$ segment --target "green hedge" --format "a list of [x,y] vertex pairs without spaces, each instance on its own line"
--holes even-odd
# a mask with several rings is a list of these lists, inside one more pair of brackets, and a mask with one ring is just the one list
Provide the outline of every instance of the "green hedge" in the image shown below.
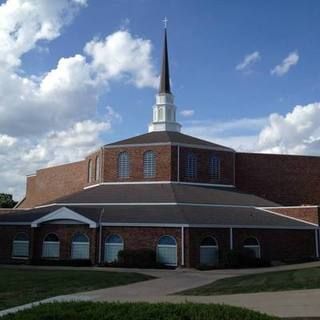
[[2,320],[90,320],[183,320],[269,320],[278,318],[270,316],[253,311],[237,307],[223,305],[209,304],[193,304],[189,303],[181,304],[170,304],[126,303],[103,303],[81,302],[74,302],[56,303],[44,304],[29,310],[22,311],[16,314],[3,317]]
[[223,256],[223,260],[222,264],[224,268],[251,268],[268,267],[271,265],[269,261],[265,259],[259,258],[254,257],[251,253],[250,251],[244,250],[228,250]]
[[126,249],[119,252],[118,257],[118,261],[119,265],[126,267],[130,267],[149,268],[156,267],[157,263],[156,262],[156,255],[155,251],[148,249],[144,249],[130,250]]

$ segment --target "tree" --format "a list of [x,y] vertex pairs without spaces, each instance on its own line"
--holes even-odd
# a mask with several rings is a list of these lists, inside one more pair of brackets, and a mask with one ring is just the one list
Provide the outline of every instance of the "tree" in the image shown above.
[[17,202],[13,200],[13,198],[11,194],[0,193],[0,208],[13,208],[17,203]]

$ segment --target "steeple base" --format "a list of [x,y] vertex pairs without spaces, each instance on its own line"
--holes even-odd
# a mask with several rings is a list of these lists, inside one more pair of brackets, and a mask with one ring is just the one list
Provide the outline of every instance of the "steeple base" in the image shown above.
[[171,131],[180,132],[181,130],[181,126],[179,123],[175,122],[152,122],[149,126],[149,132],[162,131]]

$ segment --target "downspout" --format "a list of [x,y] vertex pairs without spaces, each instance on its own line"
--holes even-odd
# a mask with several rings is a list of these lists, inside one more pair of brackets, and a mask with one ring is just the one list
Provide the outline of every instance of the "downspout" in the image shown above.
[[185,244],[184,237],[185,239],[184,232],[184,226],[181,226],[181,266],[183,267],[185,264]]
[[316,254],[316,258],[319,258],[319,239],[318,237],[319,229],[315,229],[315,246]]
[[230,228],[230,250],[233,250],[233,228]]
[[101,264],[102,256],[102,218],[104,213],[104,209],[103,207],[100,213],[99,222],[99,246],[98,263]]

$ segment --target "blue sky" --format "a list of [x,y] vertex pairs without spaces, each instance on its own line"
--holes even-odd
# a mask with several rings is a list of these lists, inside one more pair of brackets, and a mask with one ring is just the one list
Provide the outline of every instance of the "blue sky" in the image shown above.
[[172,87],[178,109],[178,120],[183,124],[183,132],[233,147],[240,151],[319,155],[320,147],[320,67],[318,62],[320,54],[320,1],[272,0],[267,1],[165,0],[8,0],[0,1],[0,168],[0,191],[12,192],[19,198],[24,192],[25,175],[35,172],[39,168],[77,160],[103,144],[146,132],[151,119],[161,61],[163,30],[163,17],[168,17],[168,37]]
[[[188,1],[126,0],[105,1],[91,0],[85,9],[81,10],[71,25],[67,26],[60,37],[49,44],[50,54],[31,51],[23,58],[25,71],[35,74],[42,73],[55,66],[60,57],[73,55],[82,51],[84,44],[96,36],[103,37],[125,27],[134,35],[151,40],[153,47],[152,57],[158,70],[161,60],[162,32],[162,20],[164,16],[168,17],[169,44],[172,82],[177,105],[180,109],[193,109],[195,114],[192,120],[217,120],[222,121],[247,117],[252,118],[265,117],[274,112],[284,114],[291,110],[293,105],[310,103],[318,100],[320,88],[320,67],[317,68],[320,50],[319,32],[320,28],[320,3],[316,1],[196,1]],[[123,123],[117,125],[111,135],[104,136],[107,141],[145,132],[151,117],[151,107],[154,102],[155,90],[149,88],[141,89],[116,81],[110,85],[110,90],[101,99],[99,106],[112,105],[123,117]],[[279,63],[292,51],[298,51],[300,58],[300,62],[282,77],[270,76],[270,70]],[[262,59],[254,66],[250,75],[235,71],[235,66],[240,63],[245,55],[258,50]],[[180,116],[180,122],[188,121]]]

